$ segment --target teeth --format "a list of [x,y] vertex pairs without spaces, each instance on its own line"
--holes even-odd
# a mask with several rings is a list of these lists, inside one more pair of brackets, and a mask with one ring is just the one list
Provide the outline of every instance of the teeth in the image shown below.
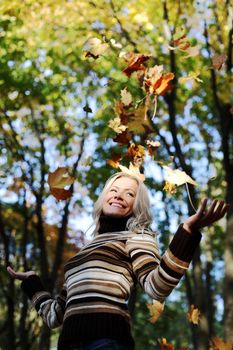
[[111,206],[122,208],[124,207],[120,204],[116,203],[112,203]]

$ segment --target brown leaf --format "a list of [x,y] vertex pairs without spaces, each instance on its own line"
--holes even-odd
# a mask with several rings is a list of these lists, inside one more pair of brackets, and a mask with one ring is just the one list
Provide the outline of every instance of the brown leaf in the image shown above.
[[174,350],[174,346],[172,344],[168,343],[167,342],[166,338],[163,338],[158,340],[159,342],[159,343],[161,350]]
[[190,322],[196,325],[198,325],[198,322],[199,324],[201,314],[199,310],[197,309],[199,308],[195,308],[194,305],[191,305],[189,310],[187,314],[187,317]]
[[150,316],[151,316],[149,320],[153,325],[158,319],[161,315],[164,309],[164,303],[160,303],[159,301],[155,300],[154,299],[152,304],[147,304],[147,308],[148,308],[150,312]]
[[128,65],[127,66],[122,72],[128,77],[130,77],[133,72],[140,70],[145,70],[145,68],[143,64],[142,63],[148,60],[151,56],[152,55],[137,54],[132,52],[125,55],[124,58],[126,61]]
[[113,140],[114,141],[118,143],[128,145],[130,140],[131,140],[132,136],[126,129],[125,131],[117,135]]
[[57,199],[60,200],[64,200],[68,198],[72,195],[71,191],[67,190],[64,189],[64,187],[72,185],[75,179],[75,178],[70,176],[68,173],[68,168],[66,167],[58,167],[53,173],[49,172],[48,179],[48,183],[50,187],[50,191],[53,196]]
[[210,345],[213,346],[213,350],[232,350],[233,348],[233,344],[228,342],[224,342],[221,338],[217,337],[215,337],[211,340],[213,341],[210,341]]
[[127,128],[127,126],[121,124],[121,120],[119,116],[118,116],[113,119],[109,121],[108,126],[114,130],[117,134],[124,132]]
[[50,193],[58,200],[65,200],[71,197],[72,196],[72,192],[69,190],[62,189],[58,188],[50,188]]
[[155,156],[157,150],[160,146],[161,145],[159,141],[146,140],[146,144],[148,145],[148,152],[150,156]]
[[143,163],[145,155],[146,155],[144,147],[141,145],[135,145],[133,142],[129,147],[127,151],[127,152],[126,156],[131,158],[132,160],[133,165],[138,166],[139,166]]
[[215,69],[220,70],[225,62],[226,62],[227,58],[227,55],[226,54],[222,54],[220,55],[215,55],[212,59],[212,67]]
[[147,90],[150,94],[163,95],[169,90],[170,90],[172,86],[171,87],[170,81],[175,77],[174,73],[169,72],[164,74],[162,73],[163,69],[163,68],[162,64],[161,66],[155,66],[152,68],[148,69],[145,75],[144,81],[146,92]]

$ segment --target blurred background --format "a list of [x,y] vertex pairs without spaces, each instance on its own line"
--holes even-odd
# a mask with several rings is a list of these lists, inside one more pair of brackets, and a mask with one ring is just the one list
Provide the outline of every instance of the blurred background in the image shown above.
[[[221,349],[209,344],[215,336],[233,343],[233,154],[232,59],[232,27],[233,11],[229,0],[165,0],[161,1],[153,0],[100,0],[96,1],[78,0],[5,0],[0,2],[0,262],[0,349],[39,350],[55,349],[59,330],[49,330],[38,317],[20,288],[20,282],[10,279],[5,267],[10,264],[15,270],[35,270],[41,277],[46,288],[55,296],[63,282],[63,264],[90,239],[93,228],[91,214],[93,205],[107,178],[117,170],[107,163],[116,153],[124,155],[129,144],[114,141],[115,133],[107,124],[119,113],[115,103],[121,100],[122,90],[126,88],[131,94],[135,108],[140,108],[145,101],[145,90],[134,73],[129,77],[121,71],[128,65],[124,59],[126,53],[147,54],[152,56],[145,64],[149,67],[163,65],[164,72],[174,72],[171,89],[166,94],[157,96],[157,107],[148,104],[145,118],[140,114],[132,133],[130,142],[143,145],[148,138],[161,144],[152,157],[145,156],[143,168],[150,194],[153,217],[153,228],[157,233],[162,255],[178,225],[194,212],[189,196],[196,209],[202,197],[224,199],[231,204],[227,217],[212,227],[203,231],[203,239],[188,273],[167,301],[164,313],[155,324],[151,324],[147,304],[152,302],[138,287],[130,303],[137,350],[168,349]],[[59,166],[67,166],[76,180],[70,189],[73,195],[65,201],[58,201],[50,193],[47,174],[56,170]],[[176,191],[165,191],[162,164],[168,164],[172,159],[174,167],[184,171],[197,182],[197,186],[189,186],[189,195],[185,186],[177,187]],[[201,312],[200,322],[196,325],[188,321],[187,312],[192,304]],[[163,347],[157,339],[166,338],[168,345]],[[90,38],[94,38],[94,49],[90,42]],[[127,158],[122,162],[127,165]]]

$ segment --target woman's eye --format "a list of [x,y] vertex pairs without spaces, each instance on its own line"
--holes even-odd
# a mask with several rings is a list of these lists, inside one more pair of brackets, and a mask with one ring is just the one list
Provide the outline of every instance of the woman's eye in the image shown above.
[[113,192],[116,192],[116,189],[112,189],[109,191]]
[[129,192],[126,194],[132,197],[134,197],[133,193]]

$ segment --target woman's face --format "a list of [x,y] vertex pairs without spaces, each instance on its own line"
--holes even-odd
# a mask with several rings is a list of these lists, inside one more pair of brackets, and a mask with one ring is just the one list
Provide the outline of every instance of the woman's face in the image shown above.
[[103,203],[103,213],[106,215],[120,217],[124,217],[130,215],[133,211],[133,206],[138,188],[138,184],[136,180],[126,177],[120,177],[115,180],[109,189],[104,198]]

